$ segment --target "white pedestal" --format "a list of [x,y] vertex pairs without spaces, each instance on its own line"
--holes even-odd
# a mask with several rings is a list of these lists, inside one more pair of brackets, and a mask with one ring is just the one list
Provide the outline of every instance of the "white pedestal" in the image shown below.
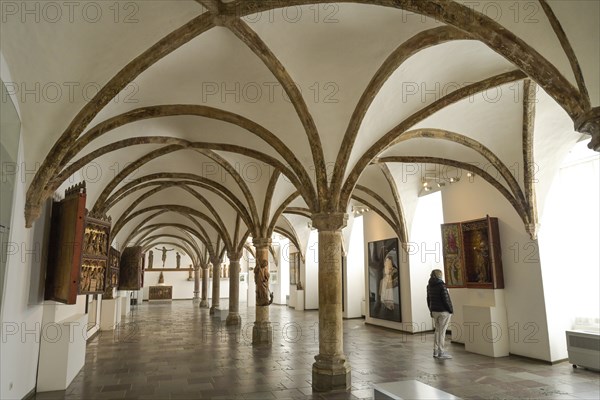
[[100,320],[100,330],[105,331],[110,330],[114,330],[116,326],[119,322],[121,317],[120,306],[121,308],[121,301],[120,298],[103,300],[102,301],[101,313]]
[[296,307],[297,294],[297,289],[295,285],[291,285],[293,286],[290,286],[289,302],[288,306],[294,308]]
[[256,288],[254,279],[254,275],[253,271],[249,271],[248,275],[247,296],[247,307],[252,308],[256,307]]
[[296,290],[296,300],[295,305],[296,305],[295,309],[299,311],[303,311],[304,309],[304,298],[305,298],[304,294],[304,290]]
[[226,320],[228,315],[229,315],[229,310],[227,309],[215,309],[213,314],[212,317],[216,319],[221,319],[219,320],[224,321]]
[[374,400],[392,400],[415,399],[446,400],[460,399],[453,395],[428,385],[416,380],[405,380],[407,381],[402,381],[386,383],[375,383],[374,388]]
[[66,389],[84,365],[86,348],[86,330],[88,319],[88,314],[77,314],[57,323],[46,323],[42,330],[37,385],[37,391],[42,392],[62,390]]
[[464,319],[462,333],[465,345],[465,350],[471,352],[492,357],[503,357],[509,355],[509,339],[506,312],[505,307],[496,307],[476,306],[464,305],[463,310]]
[[121,301],[121,317],[127,317],[129,314],[131,310],[130,305],[130,300],[129,291],[126,291],[122,294],[120,295],[123,296],[119,298]]

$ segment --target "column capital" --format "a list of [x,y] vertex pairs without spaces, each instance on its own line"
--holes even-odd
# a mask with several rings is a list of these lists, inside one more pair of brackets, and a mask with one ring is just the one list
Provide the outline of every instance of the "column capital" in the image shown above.
[[230,263],[235,262],[239,262],[242,256],[242,254],[236,253],[229,253],[228,251],[227,256],[228,258]]
[[346,226],[348,217],[347,213],[339,212],[331,212],[329,213],[320,213],[312,215],[312,226],[320,231],[338,231],[342,229]]
[[259,247],[266,247],[270,245],[271,245],[272,241],[271,238],[253,238],[253,245],[258,248]]
[[600,152],[600,107],[596,107],[581,115],[575,122],[575,129],[579,132],[591,135],[591,141],[588,145],[589,148],[595,151]]

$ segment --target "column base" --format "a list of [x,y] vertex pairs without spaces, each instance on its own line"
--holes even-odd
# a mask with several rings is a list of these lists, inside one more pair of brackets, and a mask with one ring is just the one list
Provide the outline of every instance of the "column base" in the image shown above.
[[336,357],[332,358],[319,355],[314,358],[317,360],[313,365],[312,372],[312,385],[313,391],[322,392],[334,390],[349,390],[351,386],[351,369],[349,363],[343,358]]
[[253,327],[252,336],[252,342],[253,346],[256,345],[271,345],[273,341],[273,327],[269,321],[255,322]]
[[215,314],[215,310],[218,311],[219,311],[219,310],[218,306],[212,305],[210,308],[209,313],[210,315],[214,315]]
[[241,324],[241,316],[236,312],[229,312],[226,319],[226,326],[242,325]]
[[206,299],[202,299],[200,302],[200,303],[199,307],[202,308],[209,308],[209,305],[207,300]]

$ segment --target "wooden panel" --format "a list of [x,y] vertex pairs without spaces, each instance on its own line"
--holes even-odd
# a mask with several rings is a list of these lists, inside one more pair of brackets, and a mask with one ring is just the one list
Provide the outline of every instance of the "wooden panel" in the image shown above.
[[149,289],[149,300],[171,300],[172,298],[172,286],[150,286]]
[[45,300],[53,300],[67,304],[76,304],[79,276],[82,259],[82,252],[84,233],[85,200],[86,202],[85,183],[66,189],[65,198],[61,202],[53,202],[48,257],[45,285]]
[[109,261],[106,281],[106,285],[105,292],[103,295],[103,299],[111,299],[113,292],[113,288],[118,288],[119,282],[119,276],[120,270],[119,266],[120,262],[120,252],[113,247],[110,247],[109,254]]
[[[442,224],[442,231],[445,275],[448,287],[461,287],[495,289],[504,288],[498,218],[486,216],[486,218],[450,224]],[[463,281],[457,280],[461,273],[456,271],[461,268]],[[457,266],[462,259],[462,267]]]
[[453,288],[466,286],[465,270],[464,265],[462,232],[460,223],[452,223],[448,224],[442,224],[442,229],[443,257],[446,283],[447,287]]
[[95,218],[86,214],[83,253],[83,259],[80,273],[79,286],[79,294],[105,294],[109,263],[108,259],[110,246],[110,220],[106,219]]
[[126,247],[122,253],[120,263],[119,290],[139,290],[142,286],[142,278],[143,274],[142,263],[142,246],[136,246],[134,247]]

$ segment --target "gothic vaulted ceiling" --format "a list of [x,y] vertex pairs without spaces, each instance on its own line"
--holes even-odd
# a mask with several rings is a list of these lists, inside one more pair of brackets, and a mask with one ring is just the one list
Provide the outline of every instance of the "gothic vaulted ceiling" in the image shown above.
[[[536,207],[530,165],[548,162],[582,135],[598,128],[600,93],[600,1],[464,2],[444,0],[386,0],[341,2],[240,0],[231,2],[203,1],[157,1],[99,2],[69,9],[56,2],[52,10],[41,1],[28,13],[17,6],[3,10],[1,45],[11,81],[3,80],[21,110],[27,166],[37,165],[35,177],[30,179],[25,212],[28,224],[35,222],[42,204],[56,191],[86,179],[89,210],[112,216],[115,242],[122,245],[155,243],[158,235],[187,249],[193,260],[241,252],[247,237],[268,237],[276,230],[302,248],[307,232],[307,218],[319,212],[347,211],[351,204],[367,205],[381,215],[405,242],[423,177],[417,170],[470,171],[482,177],[510,203],[531,235],[535,237]],[[509,169],[517,163],[526,171],[516,176]]]

